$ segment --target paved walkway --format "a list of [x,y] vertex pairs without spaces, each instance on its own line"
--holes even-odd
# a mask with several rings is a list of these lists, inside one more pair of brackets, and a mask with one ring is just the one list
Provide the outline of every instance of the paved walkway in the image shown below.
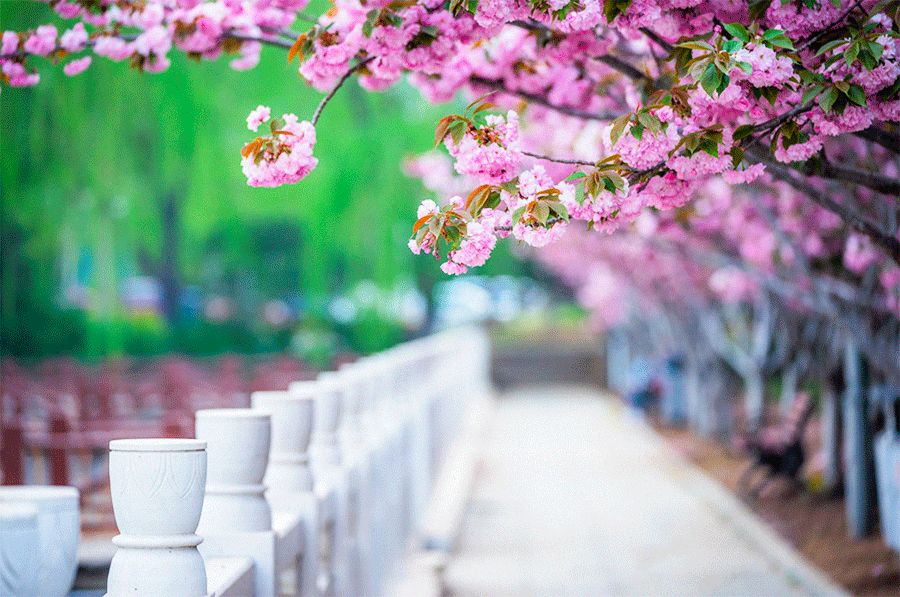
[[472,496],[456,551],[447,564],[444,580],[449,595],[457,597],[496,597],[634,595],[835,595],[841,592],[749,513],[743,505],[693,467],[670,454],[652,431],[630,418],[616,402],[585,388],[552,387],[515,390],[500,402],[486,440]]

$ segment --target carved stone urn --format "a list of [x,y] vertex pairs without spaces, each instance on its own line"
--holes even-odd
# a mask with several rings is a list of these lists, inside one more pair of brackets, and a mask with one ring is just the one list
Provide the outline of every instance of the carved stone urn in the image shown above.
[[0,503],[0,595],[7,595],[11,597],[31,597],[38,594],[38,585],[40,558],[39,545],[38,510],[31,504]]
[[110,441],[110,483],[114,514],[120,534],[112,539],[118,549],[113,558],[108,579],[108,596],[175,597],[201,597],[207,595],[205,566],[197,547],[203,540],[196,532],[203,505],[207,471],[206,442],[192,439],[131,439]]
[[206,493],[199,529],[200,534],[205,536],[213,534],[262,531],[271,530],[271,509],[264,496],[266,487],[263,482],[269,457],[271,430],[271,416],[265,411],[243,408],[197,410],[195,425],[196,437],[207,442],[208,450],[208,471]]
[[[0,504],[29,504],[37,510],[38,546],[39,551],[36,595],[43,597],[61,597],[68,594],[73,584],[77,567],[77,550],[80,533],[79,494],[77,488],[65,486],[0,486]],[[4,545],[7,539],[3,538]],[[0,591],[0,595],[6,594]]]

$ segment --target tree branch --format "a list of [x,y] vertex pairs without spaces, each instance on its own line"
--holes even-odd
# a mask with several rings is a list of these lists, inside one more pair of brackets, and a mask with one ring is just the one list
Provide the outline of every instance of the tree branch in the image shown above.
[[640,28],[641,32],[667,52],[671,52],[673,50],[673,46],[653,31],[645,27]]
[[613,55],[594,56],[594,59],[602,63],[632,79],[638,81],[642,81],[646,83],[655,83],[654,79],[639,70],[634,66],[618,57]]
[[268,38],[242,34],[234,32],[227,32],[222,35],[221,39],[231,39],[241,41],[261,43],[289,50],[293,46],[293,42],[278,38]]
[[576,108],[556,105],[549,101],[546,97],[536,94],[519,90],[510,90],[505,86],[503,81],[485,78],[477,75],[472,75],[468,81],[472,84],[486,86],[510,95],[514,95],[522,98],[530,102],[547,108],[566,115],[587,120],[594,120],[607,122],[616,118],[616,115],[590,112]]
[[[822,165],[821,176],[860,185],[890,196],[900,196],[900,181],[877,173],[839,165],[824,160]],[[813,169],[807,169],[805,173],[814,175],[818,173]]]
[[853,229],[867,236],[884,249],[895,262],[900,263],[900,241],[892,235],[849,206],[839,203],[806,181],[795,176],[792,169],[770,158],[753,151],[747,154],[756,161],[765,164],[768,172],[773,176],[789,184],[806,195],[811,200],[826,209],[838,215]]
[[867,129],[854,133],[856,136],[879,145],[897,154],[900,154],[900,136],[877,126],[872,126]]
[[558,163],[591,167],[597,166],[595,162],[590,162],[576,159],[560,158],[551,157],[526,151],[522,151],[521,154],[538,159]]
[[374,55],[360,61],[355,65],[349,68],[342,76],[331,90],[323,97],[312,116],[311,122],[314,127],[316,125],[325,107],[349,78],[356,72],[374,59]]

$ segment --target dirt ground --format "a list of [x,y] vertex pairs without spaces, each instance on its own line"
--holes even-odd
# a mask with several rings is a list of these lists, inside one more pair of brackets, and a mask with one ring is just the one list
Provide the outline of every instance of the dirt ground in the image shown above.
[[[853,594],[861,596],[900,596],[900,557],[884,544],[878,531],[866,539],[856,540],[848,537],[842,497],[807,491],[782,481],[773,481],[758,498],[752,501],[742,498],[755,512],[801,552],[810,561]],[[728,447],[717,442],[700,438],[688,431],[657,428],[672,447],[735,493],[740,476],[750,461]]]

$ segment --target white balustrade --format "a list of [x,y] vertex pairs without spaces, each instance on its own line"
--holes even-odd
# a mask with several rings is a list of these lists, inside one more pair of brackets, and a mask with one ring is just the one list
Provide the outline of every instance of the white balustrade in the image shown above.
[[[61,597],[67,595],[73,584],[77,567],[77,549],[80,531],[79,502],[79,493],[76,488],[65,486],[2,486],[0,490],[0,505],[7,506],[18,505],[29,505],[37,511],[36,521],[38,533],[39,556],[36,561],[38,567],[35,592],[30,594],[45,597]],[[5,551],[8,539],[0,535],[0,541]],[[0,576],[6,577],[5,571]]]
[[195,534],[203,505],[207,471],[206,444],[202,441],[187,439],[132,439],[110,441],[110,485],[114,513],[120,534],[112,539],[118,548],[111,562],[108,580],[108,597],[122,597],[139,595],[143,597],[199,597],[208,595],[204,562],[197,548],[203,539]]
[[[288,391],[253,393],[251,409],[214,409],[197,411],[196,440],[127,440],[132,443],[111,445],[111,460],[118,464],[111,476],[116,519],[122,533],[114,541],[119,548],[110,574],[109,595],[200,597],[299,595],[305,597],[381,595],[410,540],[420,528],[437,470],[461,427],[467,410],[489,392],[489,346],[484,332],[468,328],[419,339],[323,374],[316,380],[292,383]],[[198,458],[197,474],[204,477],[195,488],[188,481],[189,458]],[[171,564],[157,558],[154,549],[171,551]],[[178,500],[165,493],[174,488]]]
[[340,383],[332,374],[323,374],[315,381],[306,381],[291,383],[290,391],[303,392],[310,391],[315,394],[315,411],[312,435],[309,450],[314,475],[320,479],[334,475],[340,464],[338,429],[341,407]]
[[40,545],[37,508],[27,503],[0,503],[0,567],[0,594],[12,597],[30,597],[38,595],[38,586],[40,555]]
[[315,397],[314,388],[308,387],[287,391],[254,392],[251,399],[253,408],[271,414],[271,446],[265,482],[268,488],[266,495],[273,512],[273,525],[277,540],[277,554],[276,569],[282,594],[314,595],[316,591],[317,552],[316,548],[316,500],[313,490],[313,479],[308,452],[313,424]]
[[264,479],[269,457],[271,434],[271,415],[261,410],[235,408],[231,409],[210,409],[197,411],[195,427],[197,438],[207,442],[208,464],[206,491],[198,532],[205,540],[200,549],[204,557],[250,557],[254,562],[254,580],[255,594],[259,597],[271,597],[276,594],[276,537],[272,527],[271,507],[265,497]]

